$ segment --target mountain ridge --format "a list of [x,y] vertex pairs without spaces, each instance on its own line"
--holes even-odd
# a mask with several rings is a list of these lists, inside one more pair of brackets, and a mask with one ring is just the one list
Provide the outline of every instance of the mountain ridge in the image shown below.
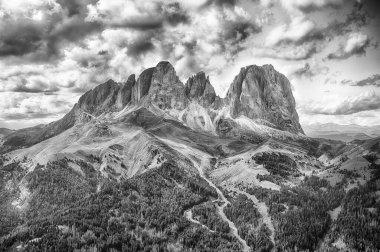
[[[166,115],[185,124],[191,128],[215,134],[231,135],[236,131],[252,131],[251,124],[257,126],[263,125],[270,128],[294,134],[304,134],[295,108],[295,101],[291,91],[290,83],[285,76],[276,71],[271,65],[258,66],[252,65],[241,68],[239,73],[231,84],[226,97],[222,98],[216,95],[214,88],[210,82],[209,77],[202,71],[190,77],[185,84],[180,81],[173,66],[167,61],[161,61],[154,67],[149,68],[141,72],[137,79],[135,74],[130,75],[125,83],[117,83],[111,79],[84,93],[70,111],[61,119],[39,128],[29,128],[20,130],[5,136],[2,151],[6,152],[19,147],[27,147],[59,134],[70,128],[79,121],[87,121],[106,113],[118,112],[127,107],[146,107],[153,111]],[[33,132],[33,137],[28,139],[29,132]],[[221,132],[220,125],[224,125]]]

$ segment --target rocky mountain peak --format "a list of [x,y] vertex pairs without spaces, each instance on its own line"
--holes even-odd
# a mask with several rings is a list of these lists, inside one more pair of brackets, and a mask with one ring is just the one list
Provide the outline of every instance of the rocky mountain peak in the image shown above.
[[150,84],[148,93],[150,98],[150,102],[156,105],[161,109],[174,109],[181,110],[185,108],[187,103],[187,99],[184,91],[185,87],[179,79],[173,66],[169,62],[163,61],[157,64],[157,65],[153,70]]
[[164,84],[168,85],[179,82],[179,80],[176,74],[176,72],[174,68],[169,62],[165,61],[162,61],[158,63],[154,69],[153,75],[152,78],[152,83],[157,84]]
[[185,86],[185,91],[186,95],[190,100],[194,100],[198,101],[201,105],[207,107],[211,105],[215,101],[216,95],[215,91],[209,80],[208,75],[206,78],[206,74],[202,71],[195,75],[190,77],[187,82]]
[[227,103],[231,105],[231,116],[237,117],[242,115],[252,119],[261,119],[266,121],[273,127],[293,132],[303,132],[299,122],[298,115],[295,108],[295,100],[292,93],[290,82],[285,76],[278,72],[270,65],[259,66],[253,65],[241,69],[240,73],[236,76],[227,93]]

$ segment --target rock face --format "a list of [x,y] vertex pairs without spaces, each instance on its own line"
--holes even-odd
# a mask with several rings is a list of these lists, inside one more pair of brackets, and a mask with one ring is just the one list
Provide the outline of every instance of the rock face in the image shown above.
[[122,107],[126,106],[132,99],[132,90],[135,85],[136,82],[134,73],[128,78],[128,79],[126,83],[122,86],[119,92],[118,99],[118,103],[122,105]]
[[270,65],[265,65],[261,67],[255,65],[242,68],[240,72],[235,78],[228,91],[226,104],[230,104],[230,112],[233,118],[243,115],[251,119],[258,119],[270,122],[271,126],[277,128],[295,133],[299,132],[303,133],[295,107],[295,100],[292,94],[290,83],[286,77],[278,72]]
[[138,103],[143,99],[147,103],[151,103],[157,106],[161,109],[175,109],[180,110],[185,108],[187,104],[187,100],[185,96],[184,85],[180,81],[176,74],[175,70],[172,65],[168,62],[160,62],[156,67],[148,69],[142,72],[132,90],[132,103],[134,104]]
[[149,94],[151,101],[161,109],[172,109],[183,110],[187,104],[187,100],[185,94],[185,87],[180,81],[177,75],[173,66],[168,62],[160,62],[154,69],[151,82],[151,86],[149,90]]
[[121,108],[124,104],[118,104],[118,97],[120,89],[122,89],[122,86],[112,80],[111,80],[99,85],[95,88],[87,92],[82,96],[80,98],[78,102],[78,109],[80,109],[96,116],[102,113],[116,110]]
[[154,69],[155,68],[151,68],[144,70],[140,75],[136,83],[132,87],[132,102],[135,103],[139,102],[143,96],[145,96],[148,92],[150,88],[151,84],[152,77]]
[[216,98],[216,94],[214,89],[210,82],[208,77],[206,77],[205,73],[202,71],[191,77],[189,79],[186,84],[185,91],[186,95],[190,100],[194,100],[198,102],[200,104],[205,107],[207,107],[211,106],[214,102]]

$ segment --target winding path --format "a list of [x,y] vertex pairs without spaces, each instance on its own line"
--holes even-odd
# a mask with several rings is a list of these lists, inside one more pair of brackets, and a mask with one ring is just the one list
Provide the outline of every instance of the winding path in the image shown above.
[[[197,169],[200,175],[209,185],[215,189],[218,195],[218,200],[223,202],[222,206],[217,205],[218,213],[222,219],[228,223],[230,230],[231,234],[236,237],[241,244],[244,252],[249,252],[251,251],[245,240],[239,235],[237,229],[235,225],[232,221],[228,219],[223,210],[230,203],[223,194],[221,190],[209,179],[207,177],[204,172],[205,169],[210,166],[210,160],[211,156],[201,151],[182,144],[177,142],[172,141],[167,139],[160,138],[158,139],[182,154],[190,160]],[[186,215],[186,213],[189,214],[188,210],[185,211],[185,217],[190,217]],[[197,158],[202,161],[199,165]],[[194,222],[191,215],[192,220],[188,219],[193,222]]]
[[218,187],[210,180],[205,176],[204,172],[204,168],[210,166],[210,159],[206,158],[202,158],[201,163],[201,165],[199,165],[195,164],[198,169],[200,176],[208,182],[210,186],[214,188],[217,192],[218,196],[218,200],[222,201],[223,203],[221,206],[217,205],[219,215],[220,215],[223,220],[227,222],[232,233],[239,241],[242,245],[243,247],[243,251],[248,252],[250,251],[250,247],[247,244],[245,240],[241,238],[241,237],[238,233],[237,227],[235,225],[232,221],[228,219],[224,212],[224,208],[230,203],[225,197],[224,195]]
[[270,238],[273,244],[275,244],[274,237],[274,227],[270,216],[268,212],[268,208],[264,202],[260,202],[255,196],[247,193],[236,188],[231,187],[230,190],[246,196],[257,206],[257,208],[263,219],[263,221],[271,231],[271,235]]

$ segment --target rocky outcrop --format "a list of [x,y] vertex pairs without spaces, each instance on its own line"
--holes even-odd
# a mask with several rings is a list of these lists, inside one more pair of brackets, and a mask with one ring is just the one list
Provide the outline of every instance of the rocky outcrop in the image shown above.
[[128,79],[126,83],[122,84],[110,80],[85,93],[79,100],[77,107],[76,108],[96,116],[102,113],[116,111],[120,110],[128,104],[138,104],[142,102],[146,105],[147,103],[155,105],[161,109],[174,109],[181,110],[185,108],[188,102],[188,100],[185,94],[185,87],[180,81],[172,65],[168,62],[161,62],[155,67],[144,70],[136,81],[135,79],[135,75],[131,75]]
[[126,83],[124,83],[119,92],[118,97],[118,103],[121,104],[122,107],[126,106],[127,104],[131,102],[132,98],[132,90],[136,83],[135,76],[133,73],[132,75],[130,75]]
[[191,77],[189,79],[186,84],[185,89],[186,96],[191,100],[195,100],[196,101],[200,104],[205,107],[207,107],[211,106],[214,102],[216,98],[216,94],[214,89],[210,82],[208,77],[206,77],[205,73],[202,71]]
[[174,109],[181,110],[185,108],[187,104],[187,99],[185,95],[184,89],[184,85],[180,81],[177,75],[173,66],[168,62],[163,61],[158,63],[156,67],[148,69],[142,72],[132,90],[132,103],[135,104],[139,103],[143,99],[147,103],[155,105],[161,109]]
[[159,62],[155,69],[154,69],[151,83],[151,87],[149,91],[149,95],[152,103],[156,105],[161,109],[173,109],[182,110],[186,107],[187,103],[187,99],[185,95],[185,89],[184,85],[180,81],[173,66],[168,62]]
[[145,70],[140,74],[140,75],[137,81],[133,87],[132,88],[132,103],[136,103],[140,101],[142,97],[144,97],[148,92],[150,88],[151,84],[152,77],[154,69],[155,68],[150,68]]
[[108,80],[108,81],[104,83],[99,85],[94,89],[90,90],[80,97],[77,108],[82,110],[95,116],[99,115],[104,112],[108,112],[117,110],[121,108],[124,104],[118,104],[118,100],[119,92],[122,87],[121,84],[116,83],[112,80]]
[[241,69],[240,73],[236,76],[228,91],[226,99],[226,103],[230,105],[230,113],[233,118],[241,116],[245,116],[251,119],[257,119],[266,121],[271,126],[279,129],[296,133],[300,132],[303,133],[295,107],[295,100],[292,94],[290,82],[284,75],[278,72],[270,65],[265,65],[261,67],[253,65]]

